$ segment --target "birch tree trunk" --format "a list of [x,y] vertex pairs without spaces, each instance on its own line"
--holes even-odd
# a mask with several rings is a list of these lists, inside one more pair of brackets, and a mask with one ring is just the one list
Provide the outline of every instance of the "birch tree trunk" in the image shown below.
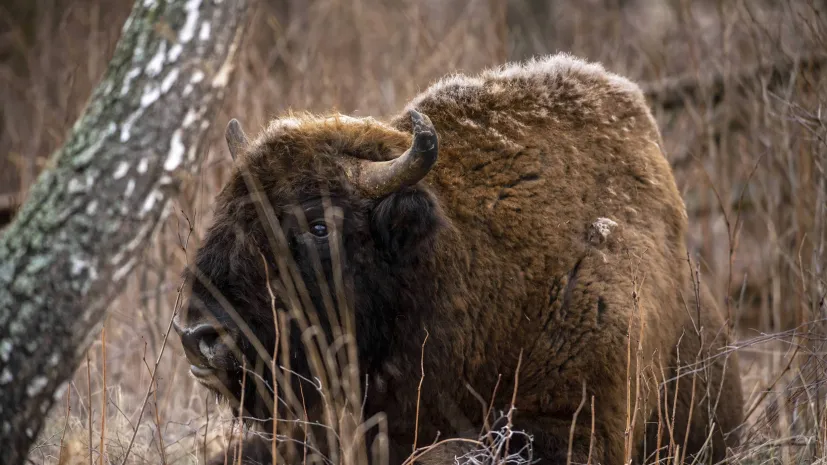
[[61,394],[99,328],[108,304],[120,289],[165,213],[169,199],[178,192],[180,175],[194,169],[201,155],[200,144],[222,99],[232,72],[232,62],[241,42],[251,9],[249,0],[136,0],[107,70],[63,147],[57,150],[32,189],[26,204],[0,238],[0,442],[4,464],[22,464],[51,406]]

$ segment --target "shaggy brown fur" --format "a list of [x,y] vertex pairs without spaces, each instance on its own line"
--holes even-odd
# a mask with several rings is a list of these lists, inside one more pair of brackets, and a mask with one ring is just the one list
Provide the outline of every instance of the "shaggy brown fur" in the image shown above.
[[[612,464],[654,453],[656,442],[679,444],[690,456],[705,447],[716,461],[739,439],[733,432],[742,421],[742,399],[736,359],[719,354],[728,337],[725,323],[703,286],[695,292],[684,244],[687,217],[663,150],[658,129],[638,87],[625,79],[564,54],[486,71],[475,77],[456,75],[437,82],[407,105],[429,117],[439,135],[439,160],[423,181],[380,199],[369,198],[348,182],[338,161],[345,157],[390,160],[411,145],[411,122],[407,110],[387,123],[368,119],[308,117],[277,119],[238,156],[236,172],[217,200],[215,221],[195,262],[200,272],[216,285],[266,347],[273,347],[272,313],[258,249],[271,258],[288,252],[271,248],[243,174],[248,171],[272,205],[290,244],[289,250],[303,274],[315,303],[320,303],[320,283],[305,266],[309,247],[320,253],[326,275],[334,268],[328,241],[310,237],[291,213],[295,204],[319,218],[321,191],[328,192],[341,217],[334,234],[342,242],[346,287],[354,302],[360,369],[371,381],[365,413],[387,413],[393,465],[403,462],[413,442],[423,329],[428,329],[419,417],[419,445],[480,429],[484,419],[479,397],[489,399],[502,375],[494,406],[505,411],[510,404],[518,360],[522,356],[513,426],[533,435],[534,456],[549,464],[566,463],[572,417],[581,402],[583,385],[596,410],[586,401],[574,429],[571,462]],[[234,323],[195,280],[189,312],[175,325],[189,328],[205,320],[206,307],[243,347],[249,348]],[[222,383],[237,395],[237,375],[229,355],[208,360],[189,351],[188,355],[223,371]],[[464,451],[450,448],[422,458],[418,463],[448,461]],[[678,378],[678,399],[655,388],[666,376],[671,394]],[[270,415],[254,398],[247,407],[262,419]],[[624,442],[628,416],[635,418],[628,452]],[[309,370],[301,356],[294,356],[296,371]]]

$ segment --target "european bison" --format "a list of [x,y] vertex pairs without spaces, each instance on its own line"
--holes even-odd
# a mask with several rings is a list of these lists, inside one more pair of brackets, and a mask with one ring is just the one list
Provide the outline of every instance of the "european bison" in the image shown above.
[[[476,437],[489,418],[485,407],[492,398],[495,412],[508,412],[518,382],[511,422],[532,439],[514,437],[510,448],[532,446],[533,457],[549,464],[584,463],[623,464],[626,459],[703,453],[716,461],[725,457],[727,447],[737,443],[743,405],[736,359],[720,353],[728,338],[727,327],[705,288],[694,281],[685,246],[686,212],[664,153],[660,133],[637,84],[565,53],[485,71],[476,76],[452,75],[433,84],[390,121],[342,116],[299,115],[276,119],[252,141],[234,119],[225,133],[236,167],[216,200],[214,221],[188,272],[192,297],[175,324],[196,378],[237,406],[243,394],[244,414],[263,423],[262,432],[272,431],[272,357],[275,353],[281,375],[292,374],[289,384],[279,384],[279,418],[304,418],[282,399],[301,393],[308,421],[330,423],[307,341],[322,337],[329,342],[354,334],[361,390],[366,388],[363,417],[385,412],[390,464],[401,464],[417,438],[419,447],[449,437]],[[455,441],[422,456],[418,462],[447,463],[475,446]],[[243,445],[250,456],[270,461],[267,441]],[[289,316],[277,351],[276,313]]]

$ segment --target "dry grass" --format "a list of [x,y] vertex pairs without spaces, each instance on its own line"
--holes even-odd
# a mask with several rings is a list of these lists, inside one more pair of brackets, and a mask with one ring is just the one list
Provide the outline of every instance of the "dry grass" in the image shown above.
[[[177,297],[178,274],[191,256],[210,217],[210,201],[226,178],[230,164],[221,133],[229,117],[239,117],[253,133],[271,117],[290,108],[388,116],[437,76],[453,71],[472,71],[507,60],[564,50],[595,60],[656,90],[678,76],[691,83],[719,75],[719,85],[694,89],[691,96],[653,94],[652,105],[690,215],[690,250],[700,278],[709,284],[735,326],[748,410],[746,445],[734,453],[737,463],[825,463],[827,452],[824,347],[827,239],[827,85],[821,53],[827,50],[827,3],[817,0],[660,0],[509,1],[507,8],[492,0],[416,1],[410,0],[316,1],[284,0],[261,6],[230,95],[221,114],[216,115],[205,164],[193,179],[123,294],[111,305],[106,326],[106,363],[101,339],[90,348],[88,367],[80,367],[63,404],[56,407],[30,459],[37,464],[121,463],[129,448],[129,463],[194,464],[221,450],[234,423],[232,416],[190,379],[177,336],[162,350]],[[59,146],[105,66],[132,2],[123,0],[87,0],[55,7],[53,2],[18,0],[0,5],[0,149],[16,169],[0,164],[0,186],[21,185],[23,193],[52,150]],[[501,447],[515,433],[509,427],[489,433],[486,451],[465,456],[467,464],[503,462]],[[342,451],[343,462],[353,462],[355,452]]]

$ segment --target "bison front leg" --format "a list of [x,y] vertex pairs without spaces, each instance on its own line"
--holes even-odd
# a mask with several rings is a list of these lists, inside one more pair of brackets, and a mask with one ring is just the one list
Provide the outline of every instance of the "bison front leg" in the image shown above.
[[214,456],[207,462],[207,465],[234,465],[239,463],[239,444],[241,451],[241,465],[272,465],[273,461],[272,459],[270,442],[258,437],[254,437],[246,439],[240,444],[236,441],[231,442],[225,451]]
[[452,465],[456,463],[456,459],[472,452],[477,448],[473,441],[449,440],[444,442],[434,445],[427,450],[417,456],[415,463],[418,465]]
[[[599,464],[622,463],[622,456],[620,461],[613,461],[612,452],[614,440],[618,440],[622,443],[624,438],[608,438],[597,429],[592,432],[590,420],[583,421],[591,415],[583,415],[582,411],[577,421],[572,428],[572,419],[567,420],[556,418],[537,418],[526,421],[516,422],[513,429],[524,433],[515,436],[516,441],[512,441],[509,448],[511,453],[516,453],[527,448],[524,442],[526,437],[531,437],[531,458],[539,464],[547,465],[586,464]],[[569,440],[570,436],[572,440],[570,447]]]
[[[572,429],[572,421],[553,417],[515,418],[513,426],[507,427],[507,418],[501,418],[492,425],[488,434],[481,438],[473,434],[447,440],[433,446],[416,458],[416,465],[452,465],[457,463],[518,463],[523,460],[527,463],[547,465],[610,464],[623,462],[622,458],[624,439],[622,435],[612,438],[602,434],[597,429],[602,429],[604,425],[597,425],[593,433],[590,420],[583,421],[591,415],[584,410]],[[569,441],[570,435],[573,440],[569,451]]]

